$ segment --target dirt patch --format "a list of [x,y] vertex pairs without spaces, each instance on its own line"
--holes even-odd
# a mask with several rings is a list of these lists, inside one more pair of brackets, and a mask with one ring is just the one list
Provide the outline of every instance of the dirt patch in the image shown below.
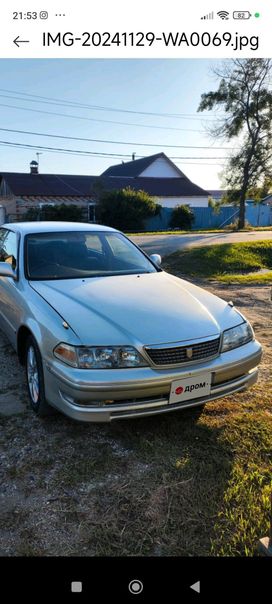
[[[28,408],[24,373],[5,337],[0,334],[0,414],[2,401],[0,467],[2,487],[0,505],[1,514],[0,555],[74,555],[78,556],[121,555],[208,555],[222,553],[215,539],[214,530],[217,520],[223,516],[224,528],[228,521],[224,503],[228,486],[235,466],[234,461],[240,453],[240,432],[236,444],[222,436],[233,418],[240,424],[240,417],[249,417],[250,413],[256,413],[255,431],[257,424],[271,418],[271,396],[267,385],[271,377],[272,356],[271,287],[227,286],[212,283],[205,287],[226,300],[231,300],[251,322],[265,350],[258,384],[247,393],[237,394],[222,401],[208,404],[205,408],[107,425],[79,424],[59,415],[40,420]],[[240,537],[241,545],[235,545],[234,555],[244,554],[246,546],[251,553],[256,533],[245,534]],[[257,511],[259,537],[265,535],[266,528],[264,511]],[[245,457],[247,453],[243,450],[241,454],[245,465],[253,461]],[[260,452],[260,459],[265,460],[266,448]],[[256,431],[256,443],[260,433]],[[229,532],[226,539],[230,542]]]
[[233,301],[234,305],[242,312],[251,323],[257,338],[262,344],[264,353],[260,369],[260,382],[266,378],[271,380],[272,376],[271,368],[272,366],[272,290],[271,286],[255,286],[251,285],[247,286],[233,285],[218,286],[218,284],[206,285],[205,283],[205,288],[224,299],[228,301]]

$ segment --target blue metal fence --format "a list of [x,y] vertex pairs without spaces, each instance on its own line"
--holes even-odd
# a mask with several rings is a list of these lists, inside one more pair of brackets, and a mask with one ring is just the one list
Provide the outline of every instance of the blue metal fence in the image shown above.
[[[222,207],[218,214],[211,207],[204,207],[192,208],[195,218],[191,229],[198,229],[205,228],[209,229],[214,228],[222,228],[236,221],[240,210],[236,207],[230,206],[232,207]],[[252,226],[272,226],[272,207],[259,204],[250,204],[246,206],[246,213],[245,217],[247,222]],[[145,231],[160,230],[168,230],[172,213],[172,208],[162,208],[159,215],[145,221]]]
[[221,208],[219,212],[214,212],[213,208],[207,207],[200,207],[198,208],[192,208],[194,213],[195,219],[193,225],[193,229],[208,228],[217,228],[221,227],[226,226],[230,224],[236,220],[238,216],[238,208],[232,207],[225,207]]
[[251,204],[246,207],[246,220],[253,226],[268,226],[272,225],[272,206],[265,205],[259,204],[257,205]]

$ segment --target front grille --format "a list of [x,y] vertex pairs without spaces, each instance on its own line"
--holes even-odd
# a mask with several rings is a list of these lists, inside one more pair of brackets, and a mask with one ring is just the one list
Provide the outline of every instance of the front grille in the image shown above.
[[170,365],[183,363],[200,360],[215,356],[219,353],[220,337],[212,340],[190,345],[164,348],[147,348],[145,349],[152,362],[157,365]]

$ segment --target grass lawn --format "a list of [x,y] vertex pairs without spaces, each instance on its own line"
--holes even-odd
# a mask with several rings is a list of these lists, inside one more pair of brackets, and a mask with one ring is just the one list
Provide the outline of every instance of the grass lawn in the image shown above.
[[175,274],[177,272],[186,276],[214,279],[219,281],[245,284],[250,283],[272,283],[272,241],[266,240],[252,243],[247,242],[230,244],[216,244],[211,246],[195,247],[188,250],[184,250],[178,251],[164,258],[164,268],[168,271]]
[[272,408],[271,404],[272,382],[264,388],[260,385],[249,392],[206,405],[205,410],[200,409],[105,426],[80,425],[61,417],[50,418],[42,422],[32,415],[2,420],[2,429],[9,443],[7,474],[3,485],[16,485],[16,498],[11,500],[9,510],[5,505],[0,513],[2,524],[5,528],[1,551],[11,555],[150,556],[253,556],[258,539],[268,534],[271,484]]
[[176,230],[156,231],[152,231],[130,232],[126,233],[127,236],[148,236],[152,235],[156,236],[161,235],[176,235],[187,234],[208,233],[212,232],[215,233],[221,233],[228,232],[224,229],[212,229],[188,230],[184,230],[174,229]]

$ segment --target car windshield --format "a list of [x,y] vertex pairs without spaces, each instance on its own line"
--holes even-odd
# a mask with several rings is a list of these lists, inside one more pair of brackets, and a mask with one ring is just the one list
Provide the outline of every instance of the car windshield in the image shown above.
[[120,233],[91,231],[59,232],[37,233],[26,236],[26,277],[31,280],[43,280],[93,277],[143,273],[153,273],[159,271],[140,250],[124,236]]

